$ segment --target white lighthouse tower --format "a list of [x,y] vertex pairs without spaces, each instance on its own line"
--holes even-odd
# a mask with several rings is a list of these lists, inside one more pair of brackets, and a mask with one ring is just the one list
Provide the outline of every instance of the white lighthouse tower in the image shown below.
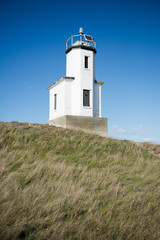
[[101,86],[104,83],[95,79],[95,65],[96,43],[93,37],[89,35],[83,34],[83,30],[81,27],[79,30],[79,35],[74,35],[69,38],[66,42],[66,76],[60,79],[50,86],[48,88],[50,95],[49,119],[48,123],[51,125],[60,126],[65,128],[80,129],[84,131],[97,134],[103,136],[107,137],[108,133],[107,124],[107,119],[101,117]]

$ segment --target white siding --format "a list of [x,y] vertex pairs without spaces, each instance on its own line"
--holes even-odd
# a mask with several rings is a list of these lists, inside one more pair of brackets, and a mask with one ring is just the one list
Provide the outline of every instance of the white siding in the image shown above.
[[[49,112],[50,112],[49,116],[49,120],[56,119],[54,118],[60,117],[66,115],[72,115],[72,81],[75,81],[72,79],[64,79],[63,81],[56,85],[51,88],[49,92],[50,92],[50,107]],[[54,97],[55,93],[57,96],[57,107],[55,111],[54,107]]]
[[69,79],[65,80],[65,114],[63,115],[72,115],[72,83],[73,85],[72,80],[67,80]]
[[75,79],[72,83],[72,98],[71,102],[72,114],[75,115],[80,115],[80,107],[81,103],[80,94],[80,89],[81,71],[81,57],[80,59],[81,54],[81,50],[77,48],[73,49],[66,55],[66,76],[70,77],[74,77]]
[[[73,115],[86,116],[93,116],[93,92],[94,72],[94,55],[93,51],[83,49],[79,48],[74,48],[67,54],[66,59],[66,76],[73,77],[75,77],[75,79],[72,83],[72,113]],[[90,92],[90,107],[84,107],[83,104],[83,89],[89,90]],[[86,69],[84,64],[85,62],[85,56],[89,57],[88,58],[88,69]]]
[[[64,115],[65,107],[64,102],[65,98],[64,100],[65,88],[65,82],[63,81],[54,87],[50,89],[50,113],[49,120],[59,117]],[[55,111],[54,107],[54,95],[57,94],[57,106]]]
[[101,117],[101,84],[94,83],[94,97],[93,112],[93,117]]
[[[93,84],[94,80],[93,69],[93,55],[94,55],[93,51],[89,51],[87,50],[81,49],[81,92],[81,107],[80,112],[82,116],[92,116],[93,118]],[[84,107],[83,104],[83,89],[89,90],[90,92],[90,106],[88,107]],[[85,56],[89,57],[88,58],[88,68],[85,68]]]

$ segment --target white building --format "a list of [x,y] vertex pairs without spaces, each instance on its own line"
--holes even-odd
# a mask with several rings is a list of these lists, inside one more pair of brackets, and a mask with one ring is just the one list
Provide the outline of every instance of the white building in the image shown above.
[[[50,96],[49,105],[49,124],[58,125],[58,126],[67,127],[64,123],[60,124],[62,121],[61,117],[68,116],[90,117],[95,118],[101,118],[101,85],[104,83],[95,79],[95,65],[96,43],[94,38],[90,36],[82,33],[84,29],[80,28],[79,35],[75,35],[70,37],[66,42],[66,75],[50,86],[48,87]],[[81,118],[81,123],[83,120],[85,118]],[[87,122],[92,120],[88,118]],[[57,119],[61,119],[60,121]]]

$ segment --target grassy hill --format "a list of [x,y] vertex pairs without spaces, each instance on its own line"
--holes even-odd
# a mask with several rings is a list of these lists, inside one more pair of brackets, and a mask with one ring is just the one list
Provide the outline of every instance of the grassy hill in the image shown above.
[[67,130],[46,125],[22,123],[15,122],[9,123],[0,122],[0,236],[0,240],[12,240],[16,239],[39,240],[59,240],[63,239],[68,240],[84,240],[91,239],[101,240],[152,239],[150,240],[160,239],[160,146],[149,144],[143,144],[104,138],[94,135],[84,133],[80,131]]

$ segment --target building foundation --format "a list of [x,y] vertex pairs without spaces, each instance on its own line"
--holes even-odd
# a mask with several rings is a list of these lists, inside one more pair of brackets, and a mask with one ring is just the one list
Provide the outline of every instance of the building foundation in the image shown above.
[[50,126],[51,125],[58,127],[67,128],[75,130],[81,130],[88,133],[96,134],[103,137],[108,137],[108,119],[106,118],[80,116],[66,115],[64,116],[50,120],[47,122]]

